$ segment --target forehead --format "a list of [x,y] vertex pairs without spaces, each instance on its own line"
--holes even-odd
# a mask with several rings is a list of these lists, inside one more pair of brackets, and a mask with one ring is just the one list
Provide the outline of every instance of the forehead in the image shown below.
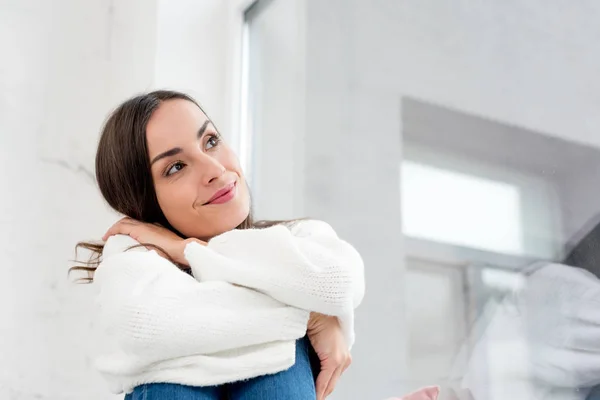
[[148,123],[146,130],[146,136],[150,155],[164,151],[176,147],[181,147],[183,142],[191,139],[195,140],[198,130],[208,118],[195,104],[189,101],[180,99],[175,99],[162,102],[152,115]]

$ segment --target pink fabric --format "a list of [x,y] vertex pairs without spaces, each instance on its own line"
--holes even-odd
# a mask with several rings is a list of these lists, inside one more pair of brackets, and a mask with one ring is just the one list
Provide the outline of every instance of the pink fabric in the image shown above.
[[435,386],[427,387],[418,390],[412,393],[406,395],[399,398],[393,398],[387,400],[437,400],[439,393],[439,387]]

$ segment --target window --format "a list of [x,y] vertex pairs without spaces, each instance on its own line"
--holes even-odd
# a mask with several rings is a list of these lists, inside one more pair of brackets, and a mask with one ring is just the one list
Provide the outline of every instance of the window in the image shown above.
[[409,340],[409,370],[411,374],[411,378],[413,386],[422,386],[429,385],[433,382],[439,382],[448,376],[456,355],[466,336],[467,327],[466,320],[466,306],[464,294],[465,271],[458,266],[448,264],[436,263],[411,258],[407,260],[406,287],[406,296],[407,324]]
[[409,236],[474,248],[510,254],[522,254],[524,250],[523,235],[521,227],[521,194],[518,187],[509,184],[438,168],[406,160],[402,166],[402,200],[403,232]]
[[528,258],[557,259],[562,252],[562,239],[560,223],[559,200],[553,182],[529,172],[499,164],[410,143],[405,143],[403,160],[401,164],[401,199],[403,230],[407,237],[445,244],[450,246]]
[[[419,102],[409,100],[403,102],[403,158],[400,165],[402,228],[405,235],[404,246],[406,254],[406,301],[409,336],[409,363],[411,378],[416,387],[434,381],[440,383],[453,381],[462,374],[466,353],[470,355],[505,296],[525,283],[520,269],[535,260],[559,258],[562,250],[561,199],[558,194],[560,183],[557,174],[542,174],[546,165],[554,165],[555,146],[516,128]],[[478,354],[491,359],[483,363],[481,374],[496,373],[504,368],[506,346],[497,349],[484,343],[478,346]],[[534,143],[538,146],[526,151],[520,143]],[[519,343],[519,354],[526,354],[525,343]],[[544,149],[543,156],[532,151]]]
[[292,218],[302,215],[303,183],[303,116],[305,83],[303,78],[305,65],[303,7],[302,2],[294,0],[260,0],[253,3],[245,13],[242,66],[242,98],[240,148],[240,158],[252,191],[254,211],[258,219],[281,219]]

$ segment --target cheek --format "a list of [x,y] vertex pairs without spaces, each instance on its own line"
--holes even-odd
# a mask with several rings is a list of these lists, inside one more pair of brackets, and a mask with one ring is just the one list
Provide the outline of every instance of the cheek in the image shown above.
[[239,182],[238,193],[238,199],[237,203],[240,210],[240,213],[245,214],[246,217],[249,212],[250,206],[250,197],[249,190],[245,182],[243,180]]
[[170,221],[175,219],[182,218],[191,211],[195,197],[195,193],[191,192],[189,186],[176,182],[173,184],[157,185],[156,192],[159,205],[164,214]]
[[236,172],[243,180],[244,178],[243,172],[240,165],[239,160],[231,148],[225,146],[220,150],[218,157],[219,162],[224,166],[226,170]]

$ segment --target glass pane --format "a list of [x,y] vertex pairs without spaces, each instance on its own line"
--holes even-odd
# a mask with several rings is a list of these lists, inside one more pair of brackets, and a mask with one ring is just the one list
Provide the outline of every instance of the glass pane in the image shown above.
[[298,217],[302,197],[299,193],[301,180],[296,178],[301,171],[302,159],[302,146],[300,140],[302,97],[304,83],[302,79],[304,62],[302,58],[303,54],[302,20],[298,18],[298,4],[294,1],[259,1],[246,15],[246,45],[247,91],[244,103],[246,109],[244,125],[246,129],[242,141],[250,155],[247,170],[253,195],[253,205],[256,216],[260,219],[281,219]]
[[415,237],[504,253],[519,254],[523,252],[523,240],[521,226],[521,210],[520,193],[517,187],[501,182],[490,180],[420,164],[405,160],[402,164],[402,198],[403,230],[406,235]]
[[409,329],[409,367],[412,384],[424,384],[446,378],[449,372],[456,353],[464,339],[465,331],[465,297],[463,291],[464,284],[463,275],[460,270],[451,266],[430,262],[414,260],[409,260],[406,281],[407,320]]

